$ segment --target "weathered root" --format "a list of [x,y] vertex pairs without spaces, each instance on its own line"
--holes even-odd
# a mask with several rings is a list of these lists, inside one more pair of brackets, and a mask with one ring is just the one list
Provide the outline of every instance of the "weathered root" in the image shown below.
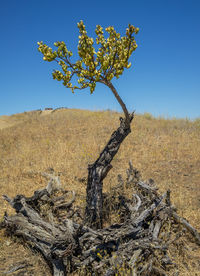
[[[85,271],[86,275],[115,275],[119,270],[126,271],[125,275],[167,275],[169,270],[176,265],[173,260],[169,257],[168,252],[169,246],[176,240],[188,232],[193,236],[197,244],[200,244],[200,235],[186,220],[178,216],[175,209],[171,204],[170,197],[170,191],[160,195],[152,180],[147,183],[140,180],[139,172],[133,168],[132,163],[129,161],[129,168],[127,171],[127,180],[125,184],[122,177],[118,175],[118,180],[119,184],[113,188],[110,194],[104,195],[104,219],[109,218],[109,213],[118,212],[120,218],[119,223],[111,224],[110,226],[95,230],[83,225],[83,220],[78,209],[74,204],[75,200],[75,193],[71,192],[71,199],[67,200],[69,192],[62,190],[58,176],[44,175],[51,179],[46,188],[35,192],[33,196],[28,198],[22,195],[17,195],[13,200],[4,194],[3,198],[16,210],[16,215],[11,216],[5,215],[3,224],[6,229],[7,233],[22,237],[32,247],[41,252],[51,267],[54,275],[65,275],[71,272],[77,271],[77,273]],[[127,199],[124,189],[128,187],[133,191],[132,198]],[[170,231],[166,231],[167,227],[170,227]],[[179,232],[176,231],[179,224]]]

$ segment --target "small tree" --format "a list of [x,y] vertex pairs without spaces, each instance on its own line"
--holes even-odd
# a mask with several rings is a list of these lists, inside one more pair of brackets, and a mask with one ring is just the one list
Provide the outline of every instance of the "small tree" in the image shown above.
[[[137,171],[130,161],[127,175],[126,186],[134,189],[132,201],[123,193],[124,181],[118,174],[118,185],[114,187],[114,192],[107,195],[107,200],[113,200],[115,209],[120,212],[121,223],[115,223],[102,229],[95,230],[90,228],[101,228],[103,218],[102,214],[103,202],[102,192],[103,180],[112,167],[110,163],[117,152],[122,142],[130,132],[130,125],[135,113],[129,114],[123,102],[111,82],[112,77],[119,77],[128,66],[128,60],[136,46],[133,36],[139,30],[129,25],[125,37],[120,37],[111,26],[106,29],[109,34],[108,39],[104,38],[102,28],[97,26],[97,41],[101,46],[96,54],[93,45],[93,40],[87,36],[82,20],[78,25],[81,34],[78,47],[80,60],[75,63],[70,62],[71,53],[62,41],[56,43],[58,50],[54,52],[40,41],[39,49],[43,54],[45,60],[51,61],[55,60],[62,66],[62,72],[54,70],[53,77],[58,80],[63,80],[64,85],[74,90],[89,87],[93,93],[97,81],[103,83],[110,88],[121,105],[125,114],[125,118],[120,118],[120,126],[113,134],[97,160],[92,164],[88,166],[87,201],[84,220],[79,215],[79,208],[72,208],[75,200],[75,192],[69,202],[66,198],[68,191],[61,189],[59,178],[50,174],[44,173],[50,180],[46,188],[35,191],[33,196],[29,197],[22,195],[17,195],[13,198],[3,194],[3,198],[17,211],[15,215],[8,216],[5,211],[4,220],[0,224],[0,228],[6,228],[8,234],[22,237],[31,247],[41,252],[51,268],[54,276],[64,276],[70,273],[81,275],[165,275],[172,270],[172,274],[179,266],[170,258],[170,254],[179,244],[178,240],[181,236],[181,245],[186,245],[193,240],[200,245],[200,234],[185,219],[178,216],[176,209],[171,203],[169,190],[161,196],[152,181],[145,182],[141,180]],[[79,88],[71,83],[72,79],[74,75],[78,76]],[[17,266],[5,273],[18,270],[20,266]],[[185,260],[184,250],[179,256]],[[107,210],[108,216],[111,210]],[[177,236],[177,229],[180,230]]]
[[68,50],[64,41],[58,41],[53,44],[58,49],[53,52],[52,48],[42,42],[38,42],[38,49],[43,55],[43,60],[51,62],[51,61],[55,61],[61,66],[62,70],[54,70],[52,74],[55,80],[62,81],[64,86],[71,89],[73,93],[77,89],[84,89],[89,87],[92,94],[95,89],[97,81],[98,82],[102,83],[110,88],[122,108],[126,118],[121,120],[120,128],[112,134],[111,138],[97,160],[93,164],[88,166],[87,201],[85,216],[85,222],[90,226],[94,228],[102,228],[102,207],[103,203],[102,190],[103,180],[106,176],[108,172],[112,167],[110,164],[125,137],[130,133],[130,124],[134,114],[129,114],[125,105],[111,81],[114,77],[118,78],[123,72],[125,68],[130,68],[132,64],[128,62],[130,57],[137,47],[134,36],[140,30],[129,24],[126,30],[126,35],[122,36],[115,31],[114,27],[110,26],[105,29],[108,34],[106,39],[104,35],[103,28],[99,25],[96,26],[95,34],[97,35],[96,40],[97,47],[94,47],[94,39],[88,36],[84,23],[81,20],[78,24],[79,31],[80,33],[78,45],[78,53],[80,58],[74,63],[71,60],[72,52]]

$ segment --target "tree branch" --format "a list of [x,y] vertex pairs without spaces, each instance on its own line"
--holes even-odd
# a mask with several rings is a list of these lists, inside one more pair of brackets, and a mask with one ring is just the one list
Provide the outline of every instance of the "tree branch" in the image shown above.
[[105,79],[101,80],[100,82],[106,85],[110,88],[118,102],[122,108],[125,115],[125,124],[128,129],[130,126],[130,116],[125,104],[124,103],[120,96],[119,95],[117,91],[111,82]]

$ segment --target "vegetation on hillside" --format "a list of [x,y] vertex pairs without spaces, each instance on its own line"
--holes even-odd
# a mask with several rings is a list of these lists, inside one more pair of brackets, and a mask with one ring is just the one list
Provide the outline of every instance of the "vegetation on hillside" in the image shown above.
[[[113,130],[117,128],[119,113],[110,111],[104,112],[96,112],[66,109],[53,112],[43,117],[39,113],[12,115],[23,121],[7,128],[0,130],[0,194],[7,194],[12,197],[20,193],[30,197],[34,191],[46,185],[46,181],[40,173],[47,172],[53,168],[56,174],[60,174],[61,181],[66,189],[76,191],[78,204],[85,208],[85,193],[88,163],[92,163],[98,156]],[[153,178],[161,192],[169,188],[172,192],[172,201],[178,209],[179,214],[189,220],[195,228],[199,231],[200,213],[199,169],[200,165],[200,129],[199,120],[191,121],[183,119],[172,119],[154,118],[148,114],[136,115],[133,126],[133,131],[124,142],[118,154],[113,161],[113,169],[108,175],[104,184],[104,191],[109,191],[117,181],[117,174],[121,173],[126,179],[125,171],[130,158],[135,168],[139,169],[144,179]],[[35,257],[20,245],[13,243],[11,239],[3,237],[3,231],[0,233],[0,267],[5,267],[6,272],[13,262],[19,262],[23,256],[30,259]],[[175,260],[181,267],[180,275],[197,275],[199,250],[195,250],[189,244],[185,254],[185,258],[178,256],[181,249],[181,244],[174,253]],[[0,216],[3,217],[4,211],[13,212],[0,197]],[[40,261],[45,265],[39,257],[33,275],[42,275]],[[13,247],[21,253],[17,256],[12,254]],[[113,216],[110,223],[118,221],[118,216]],[[89,131],[93,125],[93,132]],[[106,126],[104,121],[109,122]]]

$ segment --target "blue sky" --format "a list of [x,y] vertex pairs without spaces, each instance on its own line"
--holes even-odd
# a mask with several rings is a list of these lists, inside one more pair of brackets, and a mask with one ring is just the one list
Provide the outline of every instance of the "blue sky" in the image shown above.
[[78,41],[78,34],[77,22],[84,20],[89,36],[94,36],[95,25],[100,24],[104,28],[111,25],[123,35],[129,23],[140,28],[139,34],[135,36],[138,47],[131,57],[132,67],[124,72],[123,76],[113,82],[129,111],[136,110],[136,113],[150,112],[155,116],[194,118],[200,117],[200,0],[194,0],[109,0],[96,1],[92,0],[60,1],[44,0],[0,0],[0,58],[1,62],[0,71],[0,115],[6,115],[48,107],[54,108],[64,106],[71,108],[75,108],[95,110],[111,109],[121,111],[120,107],[110,90],[102,84],[98,84],[94,92],[91,96],[89,89],[77,90],[73,95],[70,89],[65,88],[62,83],[52,79],[51,73],[53,69],[59,69],[55,63],[50,63],[42,61],[42,54],[37,51],[37,42],[42,40],[52,47],[55,41],[65,41],[69,49],[76,53]]

